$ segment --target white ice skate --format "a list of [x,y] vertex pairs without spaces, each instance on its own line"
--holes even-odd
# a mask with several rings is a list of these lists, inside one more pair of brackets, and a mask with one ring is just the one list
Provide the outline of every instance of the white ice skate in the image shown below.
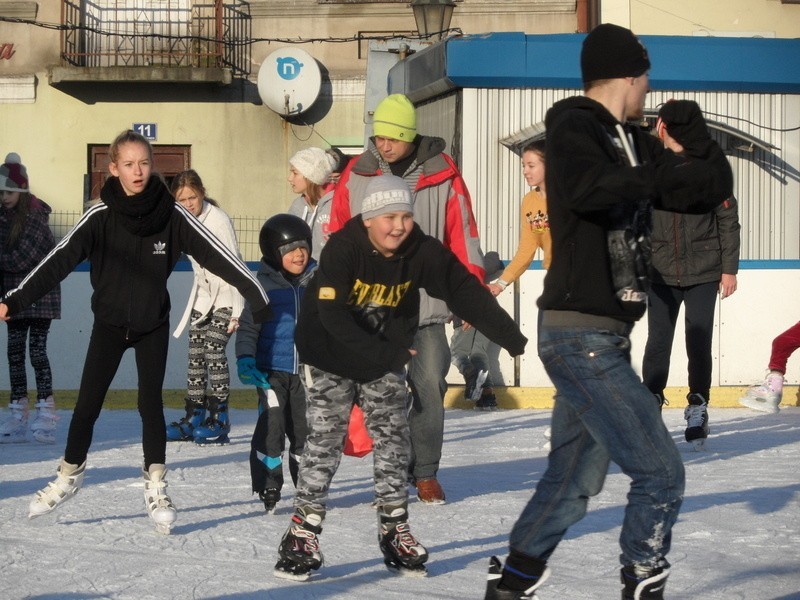
[[0,425],[0,443],[21,443],[27,441],[26,435],[28,418],[28,398],[21,398],[21,399],[8,405],[10,412],[8,419]]
[[56,423],[59,418],[55,411],[55,406],[53,396],[48,396],[45,400],[41,400],[33,406],[38,410],[35,419],[31,422],[30,427],[34,440],[40,443],[51,444],[55,442],[55,437]]
[[738,399],[740,404],[757,411],[774,414],[780,411],[779,407],[782,397],[783,377],[780,373],[774,372],[768,375],[763,382],[750,387],[742,398]]
[[685,437],[686,441],[692,444],[694,451],[704,451],[706,448],[706,442],[709,432],[707,405],[707,401],[700,393],[688,393],[687,398],[688,404],[684,412],[684,417],[687,422],[687,426],[685,432]]
[[156,530],[160,534],[168,535],[177,517],[177,512],[170,498],[166,493],[167,483],[165,479],[166,467],[162,464],[151,464],[148,471],[142,470],[145,483],[144,496],[148,513],[155,524]]
[[62,459],[57,470],[57,478],[37,493],[29,505],[29,518],[32,519],[49,513],[78,492],[83,482],[86,464],[85,460],[80,466],[68,463]]
[[551,427],[548,426],[545,430],[543,435],[544,435],[545,440],[546,440],[542,446],[542,449],[548,451],[551,449]]

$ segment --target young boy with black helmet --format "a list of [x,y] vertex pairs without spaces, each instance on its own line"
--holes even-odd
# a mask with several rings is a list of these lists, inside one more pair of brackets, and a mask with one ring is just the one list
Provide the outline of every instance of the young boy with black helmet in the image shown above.
[[360,215],[349,220],[342,229],[332,235],[323,250],[320,265],[303,300],[296,339],[304,369],[309,433],[301,460],[293,520],[281,541],[275,576],[305,581],[323,562],[318,539],[326,513],[327,493],[341,458],[351,407],[358,402],[364,414],[366,427],[373,440],[374,473],[379,545],[388,569],[405,574],[424,574],[428,553],[410,532],[408,521],[408,465],[410,449],[405,366],[415,352],[411,348],[419,320],[420,288],[448,303],[453,310],[515,356],[521,354],[527,341],[511,318],[502,310],[488,290],[436,239],[423,233],[414,222],[411,193],[404,179],[391,175],[378,175],[369,180]]
[[241,383],[257,386],[259,416],[251,442],[250,464],[253,493],[258,493],[267,513],[273,510],[280,499],[283,485],[283,454],[287,436],[289,440],[289,470],[293,483],[297,484],[298,460],[303,450],[307,431],[305,415],[305,393],[299,376],[300,366],[295,341],[296,322],[304,290],[316,267],[316,262],[311,259],[311,230],[302,218],[289,214],[278,214],[267,220],[260,231],[259,242],[262,255],[257,277],[270,301],[273,317],[260,324],[253,323],[250,307],[246,304],[241,316],[236,339],[237,371]]

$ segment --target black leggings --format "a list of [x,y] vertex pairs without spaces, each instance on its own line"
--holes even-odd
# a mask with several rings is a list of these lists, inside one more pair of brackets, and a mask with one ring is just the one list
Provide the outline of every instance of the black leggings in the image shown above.
[[643,382],[653,394],[663,394],[669,375],[671,354],[675,330],[681,304],[685,307],[685,342],[688,361],[688,381],[690,393],[700,393],[708,402],[712,375],[712,345],[714,318],[719,282],[712,282],[682,288],[656,284],[652,284],[649,296],[648,319],[648,335],[642,365]]
[[134,348],[138,377],[138,408],[142,421],[142,440],[145,470],[152,464],[165,464],[166,436],[162,391],[165,374],[169,337],[169,324],[165,322],[154,330],[146,333],[131,332],[124,328],[112,326],[95,321],[88,348],[77,401],[70,425],[64,459],[68,463],[80,465],[85,461],[92,441],[94,425],[101,411],[105,397],[120,364],[123,355],[128,348]]

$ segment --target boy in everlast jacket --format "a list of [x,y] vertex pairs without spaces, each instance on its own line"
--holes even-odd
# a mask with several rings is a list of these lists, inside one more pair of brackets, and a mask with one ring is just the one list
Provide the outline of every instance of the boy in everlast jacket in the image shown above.
[[303,580],[323,564],[317,536],[321,531],[329,486],[340,462],[349,415],[354,401],[361,404],[368,432],[374,441],[374,474],[379,525],[379,544],[389,570],[423,572],[428,553],[409,531],[407,505],[409,437],[405,367],[414,352],[411,348],[419,320],[420,288],[446,301],[453,310],[515,356],[522,353],[527,340],[482,284],[439,241],[422,233],[414,222],[410,191],[402,179],[389,175],[375,176],[368,186],[360,216],[349,220],[343,229],[332,235],[321,255],[320,266],[304,298],[297,333],[297,344],[306,372],[307,412],[309,432],[301,460],[293,520],[281,542],[275,576]]
[[496,557],[491,558],[486,600],[515,600],[533,597],[548,575],[547,562],[570,526],[585,516],[589,499],[601,491],[611,460],[632,480],[619,541],[623,599],[661,600],[670,566],[666,558],[684,492],[683,460],[661,418],[659,407],[630,364],[630,331],[646,309],[649,263],[651,207],[680,211],[706,212],[732,195],[732,172],[721,149],[709,136],[702,114],[694,101],[678,101],[675,122],[692,133],[686,136],[685,156],[677,156],[653,136],[626,122],[642,118],[648,86],[650,62],[645,48],[629,29],[602,23],[584,39],[580,62],[586,95],[560,100],[547,112],[546,181],[553,256],[537,306],[544,312],[538,338],[538,353],[556,389],[548,467],[511,532],[509,556],[502,570]]
[[131,130],[121,133],[110,146],[110,176],[101,190],[102,202],[92,207],[31,273],[0,302],[0,319],[5,319],[31,305],[73,271],[85,258],[91,262],[90,279],[93,290],[91,305],[95,317],[76,405],[71,422],[64,456],[59,465],[56,479],[36,494],[29,507],[30,519],[50,512],[80,491],[94,426],[125,350],[134,348],[139,379],[138,408],[142,419],[143,471],[146,507],[159,532],[167,534],[176,518],[176,510],[166,492],[166,426],[163,411],[162,389],[168,351],[170,302],[166,282],[182,252],[190,253],[197,262],[235,286],[251,305],[259,322],[268,315],[267,296],[245,264],[221,243],[186,209],[177,204],[159,177],[151,176],[153,153],[148,140]]
[[[480,282],[484,281],[483,259],[469,191],[453,159],[444,152],[447,143],[440,137],[417,134],[415,106],[403,94],[392,94],[383,99],[376,108],[373,117],[373,136],[368,141],[366,151],[351,161],[339,179],[331,206],[331,231],[337,231],[348,220],[361,212],[366,187],[374,176],[385,174],[402,177],[412,192],[415,220],[423,232],[441,241]],[[414,398],[409,415],[412,451],[409,478],[416,488],[418,499],[424,503],[439,504],[445,503],[445,492],[438,478],[444,435],[444,396],[447,389],[446,377],[450,366],[450,348],[444,325],[452,320],[451,307],[422,290],[420,294],[419,326],[412,346],[417,352],[408,365],[408,383]]]

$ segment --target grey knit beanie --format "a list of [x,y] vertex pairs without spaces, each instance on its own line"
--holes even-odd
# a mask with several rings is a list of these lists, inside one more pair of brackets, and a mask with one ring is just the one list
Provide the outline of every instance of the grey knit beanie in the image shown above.
[[404,179],[393,175],[372,176],[365,190],[365,195],[362,205],[361,215],[363,220],[369,219],[380,215],[392,212],[413,212],[413,206],[410,189]]

